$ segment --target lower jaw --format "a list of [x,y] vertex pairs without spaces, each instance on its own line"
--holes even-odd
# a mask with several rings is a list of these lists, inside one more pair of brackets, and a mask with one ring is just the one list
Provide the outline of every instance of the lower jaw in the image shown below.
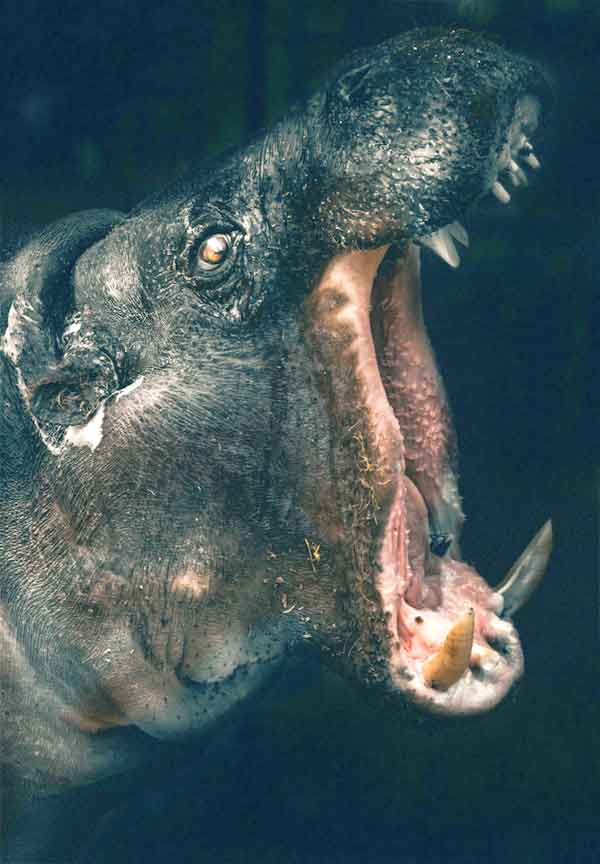
[[[397,541],[397,521],[392,510],[382,538],[377,564],[376,586],[381,600],[389,642],[388,666],[391,687],[417,704],[438,713],[449,714],[471,714],[489,710],[503,698],[523,672],[523,657],[519,639],[511,622],[501,618],[503,601],[468,564],[448,556],[435,562],[435,573],[412,575],[403,584],[394,547]],[[439,688],[428,683],[425,672],[426,664],[440,651],[449,631],[472,610],[474,617],[474,635],[468,665],[456,682],[446,688]]]
[[[451,549],[440,557],[430,551],[430,508],[418,485],[400,471],[388,487],[393,486],[394,492],[383,511],[378,536],[374,541],[376,550],[374,583],[381,605],[389,642],[388,663],[389,681],[392,688],[427,710],[443,714],[475,714],[491,709],[504,697],[523,672],[523,654],[513,623],[502,618],[503,597],[492,590],[481,576]],[[428,662],[440,652],[450,631],[467,613],[474,616],[473,640],[468,663],[456,681],[445,688],[430,684],[424,671]]]

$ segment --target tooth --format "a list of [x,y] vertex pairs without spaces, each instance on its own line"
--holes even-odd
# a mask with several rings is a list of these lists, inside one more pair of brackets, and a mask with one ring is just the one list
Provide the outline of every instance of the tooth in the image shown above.
[[504,603],[502,615],[509,618],[523,606],[540,583],[546,569],[552,549],[552,523],[549,519],[537,533],[510,569],[505,577],[495,591],[502,595]]
[[535,170],[539,170],[541,166],[540,162],[537,158],[533,152],[531,152],[524,156],[524,160],[529,166]]
[[517,187],[519,184],[528,185],[528,180],[526,175],[521,168],[515,161],[511,159],[509,163],[510,175],[513,182]]
[[429,248],[443,259],[447,263],[452,267],[457,268],[461,262],[453,240],[449,232],[445,227],[436,232],[426,237],[422,237],[418,239],[419,243]]
[[492,187],[492,191],[495,196],[501,203],[506,204],[511,200],[511,197],[507,190],[504,188],[500,182],[496,181]]
[[451,236],[465,247],[469,247],[469,239],[468,234],[464,227],[458,222],[456,221],[446,226],[446,230]]
[[429,686],[441,690],[446,690],[460,679],[469,666],[473,642],[474,626],[474,612],[471,608],[467,613],[454,624],[448,633],[440,650],[424,664],[422,673],[424,682]]

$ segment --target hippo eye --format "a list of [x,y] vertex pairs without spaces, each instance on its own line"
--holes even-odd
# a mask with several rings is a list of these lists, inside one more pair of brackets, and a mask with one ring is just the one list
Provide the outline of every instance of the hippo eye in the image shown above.
[[230,254],[232,246],[231,238],[227,234],[218,233],[210,236],[203,240],[198,249],[197,258],[198,267],[202,270],[208,271],[216,269],[226,261]]
[[188,233],[187,243],[182,250],[181,254],[175,265],[187,279],[191,279],[197,290],[208,291],[213,300],[227,296],[237,287],[241,262],[240,255],[244,233],[240,226],[214,221],[210,226],[192,226]]

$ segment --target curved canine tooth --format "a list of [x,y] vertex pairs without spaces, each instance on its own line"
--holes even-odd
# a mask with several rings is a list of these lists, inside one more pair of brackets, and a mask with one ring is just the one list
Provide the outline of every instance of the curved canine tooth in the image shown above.
[[457,221],[456,221],[446,226],[446,229],[451,236],[465,247],[469,247],[469,238],[466,229]]
[[541,164],[533,152],[531,152],[524,156],[524,160],[529,166],[535,170],[540,170]]
[[451,235],[447,228],[443,228],[428,236],[419,238],[417,242],[429,248],[443,259],[447,263],[454,268],[458,267],[460,263],[460,259]]
[[501,203],[506,204],[511,200],[511,197],[507,190],[505,189],[499,181],[495,181],[492,187],[492,191],[495,196]]
[[441,649],[423,665],[423,679],[427,686],[434,687],[439,690],[446,690],[460,679],[468,667],[470,661],[473,642],[474,624],[474,612],[472,608],[454,624],[448,633]]
[[505,618],[511,616],[523,606],[540,583],[549,560],[552,549],[552,523],[549,519],[536,534],[496,589],[496,593],[502,594],[504,604],[502,613]]

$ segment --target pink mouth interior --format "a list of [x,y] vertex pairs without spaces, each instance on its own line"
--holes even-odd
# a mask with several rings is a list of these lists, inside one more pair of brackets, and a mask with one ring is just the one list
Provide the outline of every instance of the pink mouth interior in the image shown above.
[[[454,442],[448,404],[423,323],[420,293],[419,249],[411,244],[402,255],[388,247],[342,254],[329,263],[312,297],[321,356],[332,371],[334,400],[340,416],[349,402],[363,406],[369,425],[369,459],[377,468],[372,481],[383,511],[379,532],[378,574],[375,579],[389,634],[390,649],[389,672],[392,683],[417,702],[444,713],[473,713],[496,705],[522,671],[522,651],[511,622],[501,619],[502,600],[471,567],[461,561],[458,540],[463,519],[453,464]],[[472,607],[475,614],[475,634],[469,667],[458,681],[443,692],[426,685],[422,673],[423,663],[440,649],[451,626]]]

